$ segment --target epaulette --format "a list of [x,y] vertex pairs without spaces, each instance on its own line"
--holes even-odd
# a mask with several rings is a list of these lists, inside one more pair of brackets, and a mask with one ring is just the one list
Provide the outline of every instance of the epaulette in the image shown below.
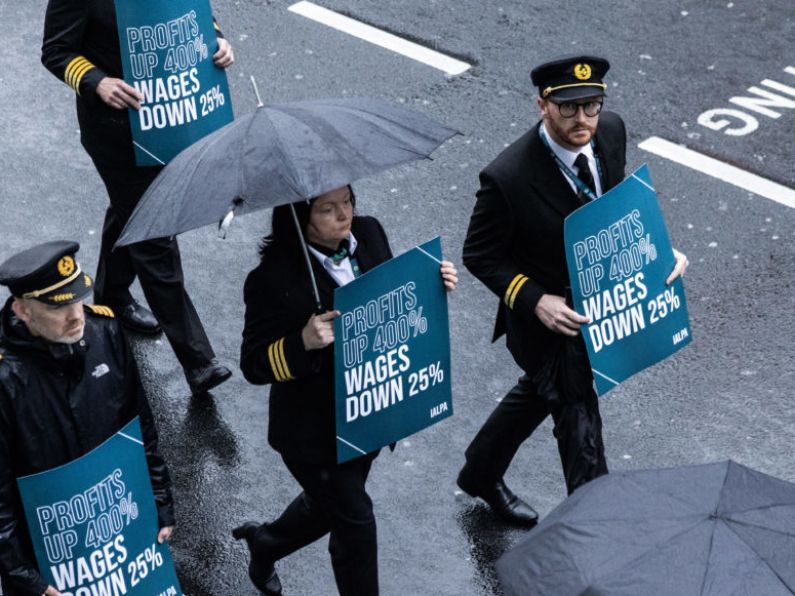
[[111,308],[106,306],[91,304],[85,304],[84,306],[89,310],[95,314],[107,317],[114,318],[115,314]]

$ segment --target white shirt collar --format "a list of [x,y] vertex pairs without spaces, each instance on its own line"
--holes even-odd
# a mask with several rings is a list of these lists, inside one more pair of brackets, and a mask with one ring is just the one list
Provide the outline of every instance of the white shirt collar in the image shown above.
[[[355,276],[348,256],[338,264],[335,264],[332,258],[322,253],[307,243],[308,250],[319,262],[338,284],[343,285],[353,280]],[[351,231],[348,238],[349,242],[349,254],[354,254],[357,247],[358,243]]]

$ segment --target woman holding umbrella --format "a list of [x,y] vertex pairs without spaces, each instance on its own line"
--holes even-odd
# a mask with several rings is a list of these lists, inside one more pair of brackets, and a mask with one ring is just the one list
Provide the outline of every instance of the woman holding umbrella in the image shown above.
[[[333,290],[393,257],[382,225],[372,217],[353,216],[355,200],[350,186],[341,187],[307,202],[294,203],[298,224],[307,242],[323,313],[319,313],[301,249],[301,242],[289,205],[273,209],[272,234],[264,239],[261,263],[248,275],[244,290],[246,309],[240,367],[249,383],[270,385],[269,441],[303,490],[274,522],[259,524],[249,522],[233,531],[235,539],[246,539],[250,552],[249,577],[262,594],[281,595],[281,585],[274,566],[276,561],[330,533],[329,548],[335,577],[340,596],[372,596],[378,594],[376,525],[371,501],[364,486],[377,452],[337,465],[334,412],[334,385],[333,320],[341,314],[333,309]],[[447,291],[455,290],[457,269],[445,260],[439,269]]]

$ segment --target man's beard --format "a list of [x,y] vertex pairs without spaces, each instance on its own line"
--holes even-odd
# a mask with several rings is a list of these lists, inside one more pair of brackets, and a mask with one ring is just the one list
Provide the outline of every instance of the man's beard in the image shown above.
[[65,344],[70,345],[78,343],[84,337],[84,323],[77,332],[77,330],[69,334],[58,335],[54,335],[48,332],[43,334],[40,329],[38,335],[50,343]]

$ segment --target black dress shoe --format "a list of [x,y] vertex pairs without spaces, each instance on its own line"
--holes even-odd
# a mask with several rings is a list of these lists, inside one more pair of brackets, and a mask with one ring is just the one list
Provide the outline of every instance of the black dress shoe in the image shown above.
[[473,497],[477,497],[485,501],[498,516],[505,521],[513,524],[532,527],[538,523],[538,514],[531,506],[512,492],[501,479],[495,484],[488,487],[478,486],[462,470],[457,479],[457,484],[466,493]]
[[159,334],[162,330],[157,320],[151,311],[134,301],[122,306],[111,306],[115,313],[118,319],[125,328],[138,333],[149,335],[154,335]]
[[252,582],[260,592],[269,596],[282,596],[282,588],[279,577],[275,570],[274,562],[265,560],[260,553],[257,553],[256,534],[259,525],[253,522],[248,522],[234,529],[232,533],[235,540],[245,539],[250,553],[250,560],[248,572]]
[[185,371],[185,377],[188,381],[192,395],[201,395],[218,386],[232,376],[232,371],[213,360],[209,365]]
[[203,394],[227,380],[232,376],[232,372],[226,367],[213,360],[211,363],[203,367],[189,370],[185,372],[187,381],[194,396]]

